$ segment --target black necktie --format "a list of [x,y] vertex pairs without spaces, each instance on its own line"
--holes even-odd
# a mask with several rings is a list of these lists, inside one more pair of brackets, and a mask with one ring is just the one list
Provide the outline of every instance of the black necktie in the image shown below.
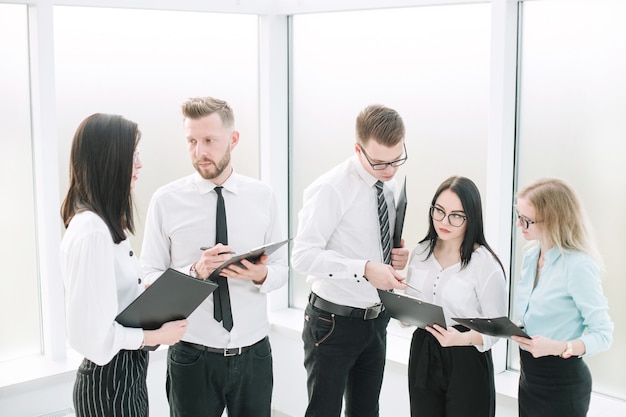
[[[226,278],[219,276],[217,280],[219,287],[214,293],[214,316],[216,321],[221,322],[224,328],[229,331],[233,328],[233,321],[229,293],[228,283]],[[218,186],[214,188],[217,194],[216,225],[216,243],[228,244],[228,238],[225,208],[222,192],[223,187]]]
[[378,213],[380,230],[381,244],[383,256],[383,263],[387,264],[391,264],[391,241],[389,225],[388,209],[383,190],[384,185],[382,181],[377,181],[376,183],[378,202]]

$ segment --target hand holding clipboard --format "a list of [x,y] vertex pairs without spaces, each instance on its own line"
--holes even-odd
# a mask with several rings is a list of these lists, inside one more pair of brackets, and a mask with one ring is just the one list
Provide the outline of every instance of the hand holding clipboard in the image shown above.
[[486,318],[460,318],[454,317],[453,320],[467,327],[480,333],[492,336],[504,338],[509,338],[514,335],[530,339],[530,336],[519,327],[512,322],[508,317]]
[[241,267],[245,266],[240,262],[245,259],[253,263],[257,262],[261,257],[261,256],[265,254],[269,255],[290,241],[292,239],[287,239],[282,241],[271,243],[251,250],[245,253],[233,256],[222,264],[211,273],[208,279],[211,280],[215,280],[219,275],[222,270],[230,265],[235,264]]

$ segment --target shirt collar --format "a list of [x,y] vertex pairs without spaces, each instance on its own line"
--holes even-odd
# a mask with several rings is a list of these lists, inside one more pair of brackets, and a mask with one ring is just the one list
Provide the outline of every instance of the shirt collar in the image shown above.
[[[196,172],[193,177],[193,182],[198,190],[199,194],[203,195],[213,191],[216,186],[217,185],[210,180],[204,179],[200,174]],[[229,178],[221,185],[224,189],[237,195],[239,180],[238,175],[233,171]]]
[[[544,256],[544,264],[550,264],[556,261],[562,254],[560,250],[555,246],[548,250]],[[537,244],[532,250],[529,254],[535,262],[538,260],[540,253],[541,247]]]
[[556,261],[561,255],[562,254],[560,250],[555,246],[550,249],[547,252],[544,256],[544,264],[547,263],[552,263]]
[[362,180],[370,187],[374,186],[378,180],[378,179],[365,170],[358,157],[355,153],[351,159],[351,161],[357,173]]

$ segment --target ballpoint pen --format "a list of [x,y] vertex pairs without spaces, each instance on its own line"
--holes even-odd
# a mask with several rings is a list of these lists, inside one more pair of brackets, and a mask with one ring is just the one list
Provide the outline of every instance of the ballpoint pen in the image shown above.
[[[233,251],[227,251],[225,252],[221,252],[216,255],[233,254],[237,253],[234,251]],[[210,247],[200,247],[200,250],[204,251],[210,249]]]
[[422,291],[418,289],[410,284],[406,282],[406,280],[405,280],[403,281],[402,281],[406,286],[407,284],[407,287],[419,293],[420,294],[422,294]]

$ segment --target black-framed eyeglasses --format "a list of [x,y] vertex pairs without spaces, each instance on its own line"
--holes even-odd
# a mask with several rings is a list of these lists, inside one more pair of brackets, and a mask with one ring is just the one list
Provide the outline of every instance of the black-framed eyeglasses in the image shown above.
[[541,222],[531,220],[521,215],[517,209],[514,211],[516,212],[517,220],[519,220],[520,224],[523,229],[527,229],[533,224],[539,223]]
[[388,166],[397,167],[402,165],[408,160],[408,155],[406,151],[406,146],[403,142],[403,147],[404,157],[390,162],[381,162],[373,163],[370,159],[365,150],[360,144],[358,144],[363,154],[373,170],[385,170]]
[[433,220],[438,221],[443,221],[447,216],[448,222],[451,226],[456,227],[460,227],[463,225],[467,218],[465,215],[457,213],[452,213],[448,214],[443,210],[435,206],[430,206],[430,215]]

